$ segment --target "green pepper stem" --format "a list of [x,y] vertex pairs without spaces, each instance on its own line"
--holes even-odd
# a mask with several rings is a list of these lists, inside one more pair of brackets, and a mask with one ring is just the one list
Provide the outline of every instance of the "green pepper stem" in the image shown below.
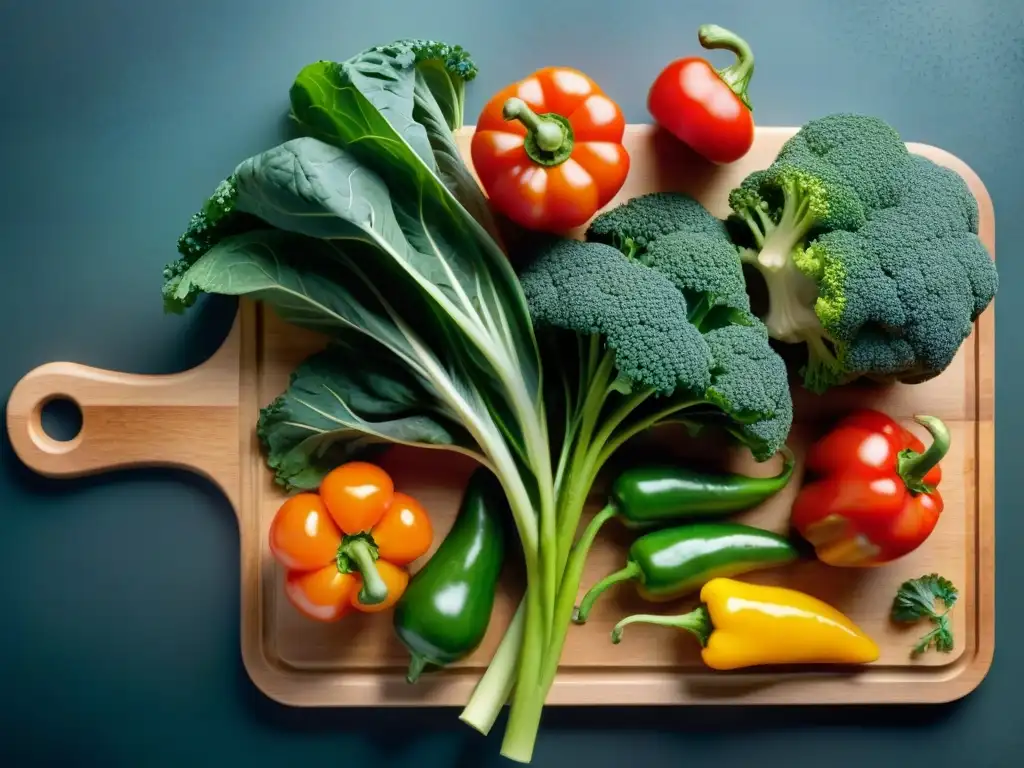
[[412,652],[410,662],[406,677],[407,682],[411,684],[416,683],[419,678],[429,663],[427,659],[421,655],[414,652]]
[[505,120],[519,120],[534,136],[538,147],[546,152],[554,152],[560,147],[565,139],[565,133],[561,125],[551,120],[544,120],[534,113],[524,101],[517,97],[510,97],[503,106],[503,116]]
[[612,630],[611,637],[613,643],[618,644],[621,640],[623,629],[626,625],[634,623],[647,623],[687,630],[696,636],[702,647],[707,646],[710,636],[714,629],[706,604],[702,604],[688,614],[667,616],[648,614],[637,614],[629,616],[619,621]]
[[734,53],[738,60],[731,65],[715,71],[745,105],[748,109],[753,110],[746,91],[754,70],[754,55],[748,44],[736,34],[720,26],[712,24],[705,24],[698,28],[698,38],[701,46],[707,49],[725,49]]
[[794,453],[785,443],[778,448],[778,453],[782,455],[783,461],[783,470],[773,479],[778,481],[780,488],[785,487],[789,481],[795,468],[796,460]]
[[642,574],[640,567],[635,561],[630,560],[624,568],[605,577],[596,583],[585,595],[580,604],[573,612],[572,621],[577,624],[585,624],[594,603],[599,596],[610,587],[623,582],[641,578]]
[[375,565],[375,559],[370,544],[363,538],[354,538],[343,545],[345,552],[355,564],[362,577],[363,586],[359,594],[359,601],[365,605],[372,605],[382,603],[387,599],[389,592],[386,584],[381,577]]
[[947,427],[939,418],[925,415],[917,415],[914,419],[926,428],[933,438],[932,444],[921,454],[906,448],[899,453],[897,464],[897,470],[909,490],[914,493],[932,493],[934,488],[924,483],[924,478],[947,454],[950,446],[951,438]]
[[536,163],[546,166],[555,166],[561,164],[570,157],[574,143],[573,133],[571,125],[565,117],[552,113],[537,115],[521,98],[511,97],[503,104],[503,118],[508,121],[517,120],[527,128],[527,135],[524,142],[524,149],[529,157]]

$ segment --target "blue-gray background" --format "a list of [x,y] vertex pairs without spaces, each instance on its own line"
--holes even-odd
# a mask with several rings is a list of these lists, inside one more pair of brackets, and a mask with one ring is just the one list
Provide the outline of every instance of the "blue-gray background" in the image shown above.
[[[656,0],[476,0],[164,0],[1,0],[0,15],[0,387],[3,400],[20,375],[44,361],[68,360],[141,373],[164,373],[197,365],[218,346],[232,317],[231,304],[212,304],[184,319],[161,314],[159,274],[191,212],[235,162],[279,140],[291,79],[310,60],[345,57],[368,45],[404,36],[435,37],[467,46],[482,69],[469,91],[467,117],[472,122],[489,93],[543,65],[568,63],[589,72],[623,107],[630,122],[646,121],[646,86],[665,62],[698,51],[694,33],[699,23],[716,22],[746,35],[758,57],[752,92],[759,124],[795,124],[833,110],[864,111],[885,117],[909,139],[936,144],[965,159],[982,176],[995,201],[1002,293],[997,309],[998,650],[992,673],[974,694],[951,706],[893,709],[679,709],[549,710],[533,764],[545,768],[571,760],[590,765],[836,765],[1019,765],[1024,747],[1020,700],[1024,655],[1020,647],[1024,525],[1020,479],[1024,410],[1014,393],[1023,370],[1020,244],[1023,240],[1021,127],[1024,123],[1024,4],[1019,0],[778,0],[751,2]],[[499,766],[497,735],[484,739],[457,722],[455,711],[314,711],[285,709],[264,698],[249,682],[240,661],[237,532],[229,504],[203,482],[171,471],[140,471],[73,482],[45,482],[18,465],[5,438],[0,444],[0,757],[1,765],[214,765]]]

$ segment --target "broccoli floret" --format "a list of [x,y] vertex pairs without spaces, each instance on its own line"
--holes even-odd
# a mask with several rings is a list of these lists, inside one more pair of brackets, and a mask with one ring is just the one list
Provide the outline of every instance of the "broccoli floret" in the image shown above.
[[730,239],[725,223],[714,216],[698,201],[684,193],[658,192],[640,196],[595,217],[586,234],[588,241],[606,243],[621,250],[623,254],[664,275],[683,293],[687,303],[690,322],[702,330],[733,322],[744,322],[750,308],[737,247]]
[[653,241],[640,261],[667,277],[686,298],[689,313],[688,320],[702,331],[725,323],[742,322],[750,312],[750,300],[746,291],[741,262],[737,248],[729,241],[723,231],[715,235],[677,231]]
[[680,388],[690,393],[703,393],[710,384],[711,354],[699,331],[688,322],[685,299],[664,276],[629,259],[611,246],[568,239],[554,239],[539,251],[520,279],[535,325],[539,327],[552,326],[587,336],[598,334],[613,353],[618,373],[634,385],[668,395]]
[[[682,421],[692,427],[699,425],[721,426],[748,446],[757,460],[766,460],[784,444],[792,424],[793,412],[785,364],[770,346],[766,327],[749,310],[738,249],[725,238],[719,221],[718,233],[678,231],[644,240],[643,251],[629,245],[636,228],[621,238],[609,228],[609,236],[624,245],[625,253],[606,243],[555,238],[542,248],[519,277],[538,333],[554,328],[575,333],[581,344],[581,364],[575,389],[580,394],[574,407],[584,414],[568,422],[585,424],[598,413],[610,414],[613,426],[596,430],[613,445],[619,444],[615,435],[631,435],[662,422]],[[562,346],[555,344],[555,368],[565,374],[572,366]],[[615,218],[623,228],[630,226],[631,218],[620,211]],[[626,212],[646,209],[625,204]],[[593,356],[613,355],[603,362]]]
[[704,336],[713,356],[712,381],[707,398],[731,417],[730,431],[748,446],[757,460],[765,460],[771,457],[785,441],[792,427],[793,407],[785,363],[768,344],[766,328],[754,318],[750,325],[731,325],[709,331]]
[[785,144],[771,167],[753,173],[731,193],[732,220],[745,223],[755,246],[743,251],[743,259],[763,275],[770,305],[764,320],[772,339],[807,346],[807,363],[802,371],[805,387],[818,393],[864,376],[881,381],[920,382],[944,371],[970,332],[974,321],[993,299],[998,283],[995,268],[977,234],[978,206],[960,175],[908,150],[895,130],[879,119],[839,113],[809,122]]
[[694,198],[681,193],[671,192],[655,192],[632,198],[624,203],[597,215],[591,222],[586,233],[586,240],[611,245],[630,257],[640,256],[654,239],[674,232],[683,231],[715,237],[725,236],[725,225]]
[[370,50],[394,56],[411,55],[416,67],[424,76],[451,130],[457,130],[463,126],[466,83],[471,81],[478,75],[478,68],[468,52],[460,46],[431,40],[417,39],[403,39],[384,45],[376,46]]

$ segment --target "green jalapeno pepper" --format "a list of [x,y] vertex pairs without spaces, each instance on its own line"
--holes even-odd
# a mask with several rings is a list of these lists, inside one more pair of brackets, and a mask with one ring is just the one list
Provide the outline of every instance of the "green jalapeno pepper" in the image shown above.
[[423,568],[416,573],[394,608],[393,617],[394,631],[412,655],[406,679],[413,684],[428,665],[441,667],[462,659],[478,647],[484,637],[490,621],[504,559],[505,530],[503,517],[510,514],[505,495],[493,472],[480,468],[470,477],[455,521],[445,538]]
[[780,473],[770,477],[752,477],[731,473],[704,473],[680,466],[659,466],[631,468],[619,475],[613,483],[607,508],[628,528],[641,528],[671,524],[684,518],[699,517],[721,517],[754,507],[780,491],[789,483],[796,459],[786,446],[779,450],[785,462]]
[[637,529],[663,527],[691,518],[720,518],[755,507],[780,491],[790,482],[795,464],[795,457],[786,445],[778,450],[784,462],[780,473],[769,477],[751,477],[733,473],[705,473],[681,466],[638,467],[625,470],[613,481],[607,505],[593,517],[575,546],[580,550],[578,561],[582,563],[601,527],[611,518],[617,518],[626,528]]
[[625,567],[601,580],[588,591],[573,614],[573,621],[579,625],[585,622],[595,601],[605,590],[618,583],[633,581],[640,596],[652,602],[662,602],[675,599],[697,590],[713,578],[734,576],[751,571],[783,565],[798,559],[799,551],[791,541],[777,534],[740,523],[709,522],[656,530],[636,539],[630,547]]

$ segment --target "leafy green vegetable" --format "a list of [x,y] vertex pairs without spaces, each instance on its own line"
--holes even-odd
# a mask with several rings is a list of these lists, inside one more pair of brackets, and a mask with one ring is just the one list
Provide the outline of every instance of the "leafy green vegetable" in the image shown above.
[[[521,659],[522,680],[515,693],[504,752],[519,756],[531,753],[544,696],[536,684],[558,584],[554,542],[555,496],[539,357],[529,312],[517,278],[498,240],[485,198],[461,158],[451,132],[460,95],[451,98],[456,76],[467,80],[465,61],[456,50],[401,41],[364,52],[343,62],[317,62],[301,70],[290,92],[295,123],[307,134],[242,161],[202,210],[216,213],[216,226],[189,226],[187,256],[167,269],[164,293],[172,309],[184,309],[203,292],[244,296],[264,302],[290,323],[324,332],[337,343],[299,368],[286,391],[260,417],[259,432],[278,481],[290,488],[312,487],[338,457],[357,455],[386,441],[450,447],[477,456],[499,479],[515,517],[527,571],[526,605],[509,637],[522,639]],[[353,349],[373,364],[372,378],[360,378],[343,367]],[[508,700],[510,685],[494,692],[498,709]],[[452,79],[438,77],[437,66],[452,68]],[[449,54],[443,63],[431,55]]]
[[[928,617],[935,626],[932,630],[922,637],[912,650],[912,655],[916,656],[926,652],[931,646],[941,652],[951,652],[954,647],[954,639],[950,622],[949,613],[958,599],[958,589],[947,579],[934,573],[905,581],[899,588],[891,609],[891,616],[893,621],[904,623],[912,623]],[[944,609],[941,614],[934,608],[937,600],[943,604]]]
[[279,482],[295,490],[315,490],[326,473],[349,459],[370,457],[372,451],[394,444],[455,450],[471,456],[484,464],[488,463],[466,430],[448,413],[436,409],[437,396],[407,368],[396,364],[394,359],[355,336],[333,340],[327,349],[305,360],[292,375],[288,389],[261,411],[257,433],[268,455],[268,462]]

